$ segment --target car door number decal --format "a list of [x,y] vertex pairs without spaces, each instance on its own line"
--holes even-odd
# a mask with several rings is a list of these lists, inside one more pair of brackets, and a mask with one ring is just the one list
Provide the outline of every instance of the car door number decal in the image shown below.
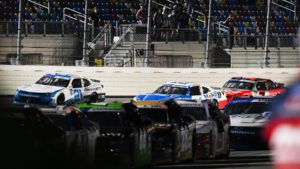
[[82,94],[81,89],[73,89],[74,97],[75,100],[81,100],[82,98]]

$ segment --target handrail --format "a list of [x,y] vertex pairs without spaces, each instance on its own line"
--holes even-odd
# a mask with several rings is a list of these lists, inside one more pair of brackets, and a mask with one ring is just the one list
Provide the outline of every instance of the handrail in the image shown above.
[[219,31],[224,31],[222,32],[228,33],[229,27],[225,25],[224,25],[222,21],[218,21],[220,22],[216,22],[215,25],[219,25],[218,26]]
[[34,4],[47,9],[48,11],[49,14],[50,12],[50,1],[48,1],[48,7],[39,3],[32,0],[28,0],[28,2],[30,2]]
[[104,61],[110,54],[111,56],[111,51],[115,49],[121,42],[130,31],[132,31],[133,25],[130,25],[127,29],[122,35],[119,39],[110,49],[108,53],[104,56]]
[[[82,17],[80,18],[85,18],[85,14],[82,13],[70,8],[66,7],[64,8],[63,9],[63,20],[66,20],[66,17],[70,18],[74,20],[77,20],[78,18],[73,17],[67,14],[66,15],[66,10],[72,11],[73,12],[77,14],[77,16]],[[92,26],[94,24],[92,23],[88,23],[88,25]],[[84,22],[85,21],[79,20],[79,22],[84,23]],[[90,20],[89,18],[88,20]]]
[[[91,42],[92,43],[96,43],[97,41],[98,40],[103,38],[105,34],[105,32],[108,32],[106,30],[108,29],[108,25],[105,25],[104,27],[98,34]],[[91,48],[88,52],[87,56],[88,55],[90,55],[90,54],[94,49]]]

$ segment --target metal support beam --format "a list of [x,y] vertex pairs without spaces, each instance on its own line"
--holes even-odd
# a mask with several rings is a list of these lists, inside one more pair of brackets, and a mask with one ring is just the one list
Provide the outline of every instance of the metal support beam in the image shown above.
[[268,62],[269,56],[268,58],[269,51],[269,47],[268,49],[269,45],[269,24],[270,12],[271,0],[268,0],[267,3],[268,7],[267,5],[267,17],[266,26],[265,41],[265,48],[264,46],[265,51],[264,62],[264,67],[268,67]]
[[151,39],[149,38],[151,38],[150,34],[151,30],[150,31],[151,19],[151,6],[152,0],[148,0],[148,12],[147,27],[146,42],[146,51],[145,55],[146,54],[145,58],[144,67],[148,67],[150,65],[148,65],[149,63],[148,62],[150,54],[149,54]]
[[22,10],[22,0],[19,0],[19,4],[18,15],[18,31],[17,46],[17,52],[16,63],[14,64],[18,64],[16,65],[20,64],[21,50],[21,26]]
[[210,45],[211,41],[210,43],[210,35],[211,19],[211,1],[213,0],[209,0],[209,11],[208,18],[207,33],[207,37],[206,48],[205,63],[204,62],[205,66],[205,67],[209,67],[208,62],[209,55]]
[[88,0],[85,0],[85,8],[84,23],[84,28],[83,43],[83,56],[82,61],[84,65],[87,61],[88,62],[89,59],[87,55],[87,20],[88,22],[87,16]]

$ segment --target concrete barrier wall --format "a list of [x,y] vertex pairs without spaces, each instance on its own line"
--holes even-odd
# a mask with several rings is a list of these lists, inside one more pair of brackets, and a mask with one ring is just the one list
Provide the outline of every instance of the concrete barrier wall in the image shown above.
[[299,70],[295,68],[275,69],[259,69],[255,68],[241,69],[214,69],[192,68],[175,69],[165,68],[124,68],[102,67],[87,67],[55,66],[24,66],[0,65],[0,95],[14,95],[17,87],[21,85],[34,83],[36,81],[43,75],[47,73],[67,73],[92,78],[96,78],[101,80],[105,86],[107,95],[114,96],[132,96],[140,93],[153,91],[162,83],[169,81],[187,81],[221,87],[229,78],[235,76],[245,76],[254,77],[269,78],[277,82],[281,82],[287,84],[291,83],[296,77]]

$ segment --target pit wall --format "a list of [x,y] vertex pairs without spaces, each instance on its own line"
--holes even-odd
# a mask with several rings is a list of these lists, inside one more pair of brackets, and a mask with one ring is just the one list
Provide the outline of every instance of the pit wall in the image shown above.
[[267,68],[263,69],[259,68],[246,68],[242,69],[236,68],[219,69],[197,68],[179,68],[175,69],[165,68],[126,68],[104,67],[82,67],[60,66],[28,66],[0,65],[0,95],[14,95],[17,88],[22,85],[34,83],[36,81],[45,74],[50,73],[65,73],[92,78],[98,79],[102,81],[106,89],[106,94],[109,96],[133,96],[140,93],[153,91],[161,84],[170,81],[184,81],[193,82],[201,84],[205,84],[217,87],[221,87],[228,79],[234,76],[243,76],[252,77],[269,78],[274,81],[284,83],[287,85],[296,79],[299,70],[296,68]]

